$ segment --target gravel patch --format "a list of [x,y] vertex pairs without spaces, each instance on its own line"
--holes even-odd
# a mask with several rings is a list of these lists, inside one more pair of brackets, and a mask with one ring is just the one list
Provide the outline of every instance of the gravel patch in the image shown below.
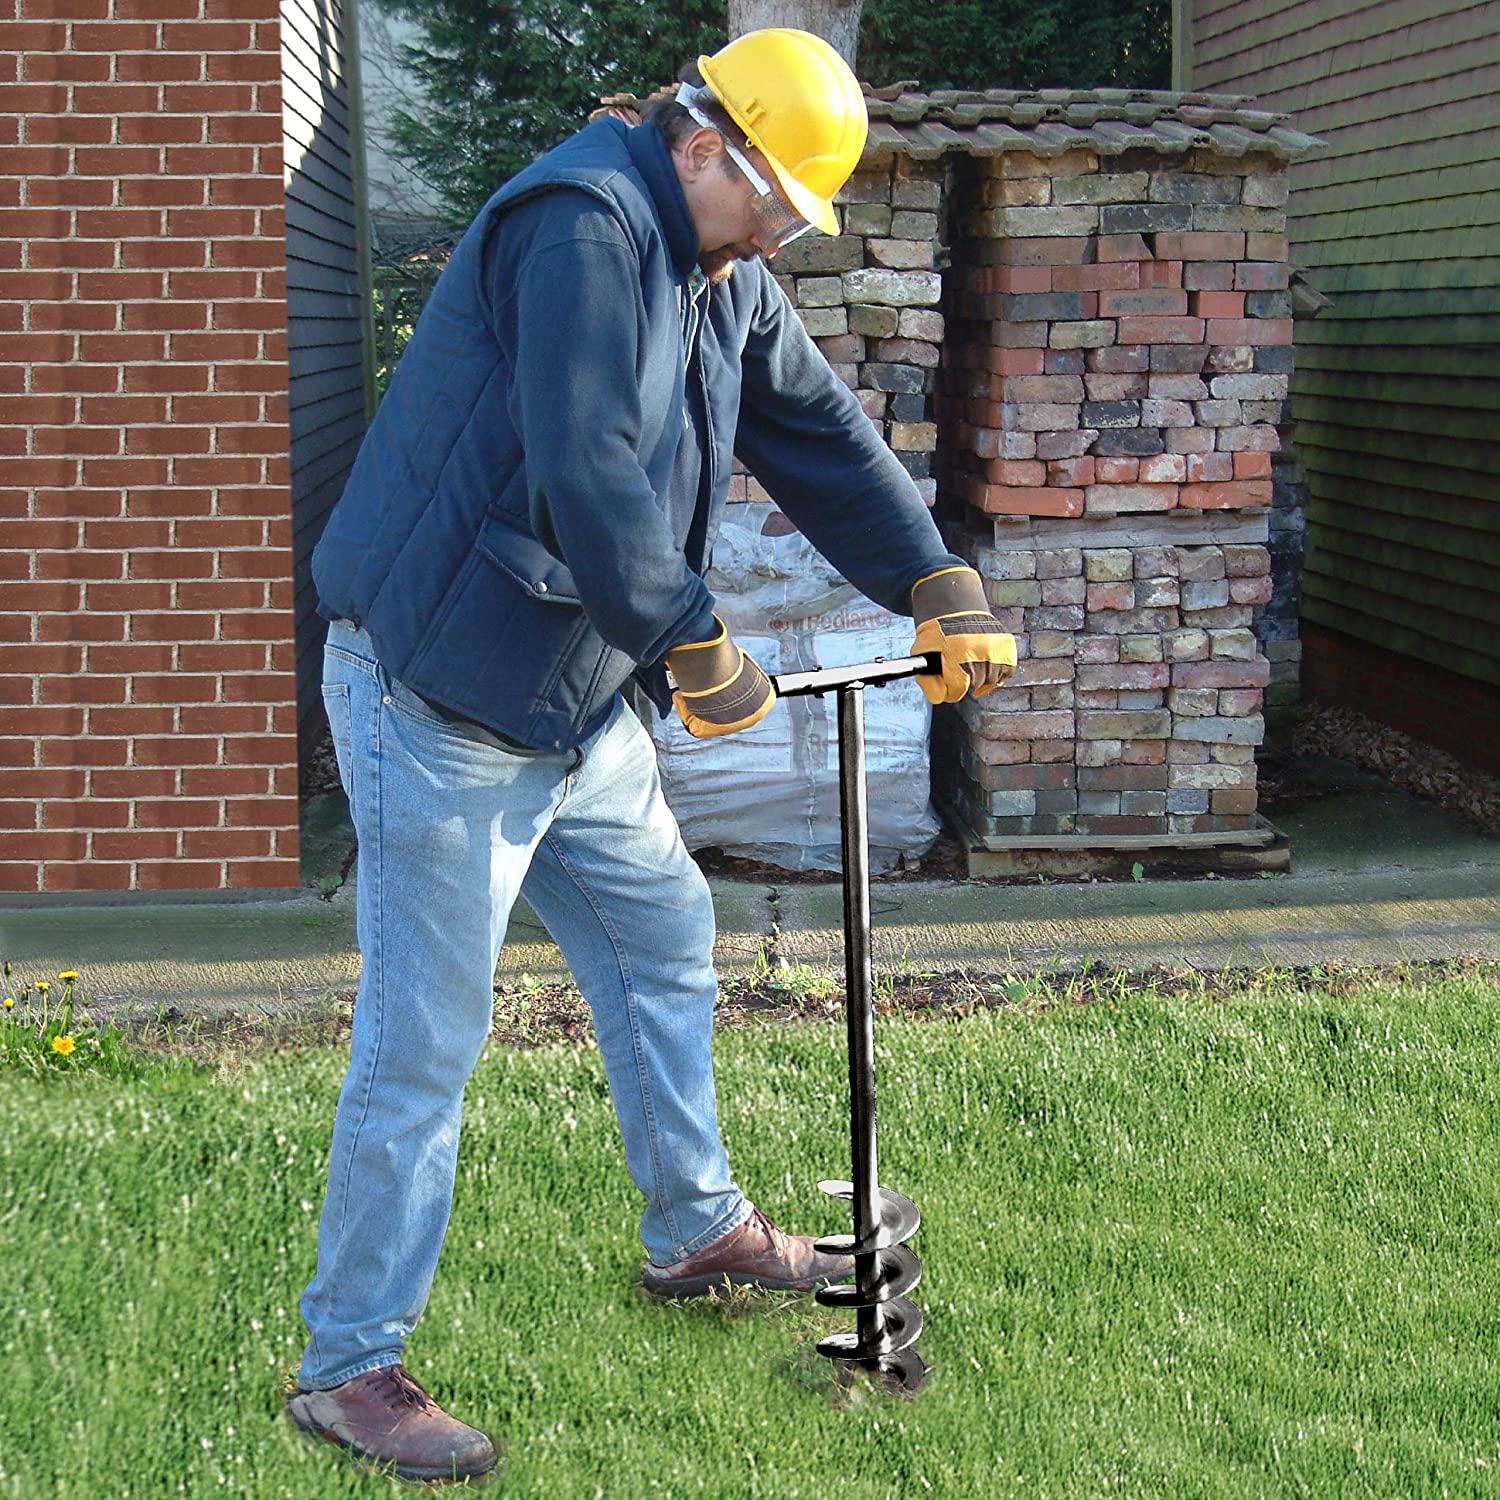
[[1436,803],[1483,832],[1500,835],[1500,779],[1467,766],[1441,750],[1347,708],[1315,704],[1307,705],[1293,733],[1292,755],[1331,755],[1381,775],[1396,787]]

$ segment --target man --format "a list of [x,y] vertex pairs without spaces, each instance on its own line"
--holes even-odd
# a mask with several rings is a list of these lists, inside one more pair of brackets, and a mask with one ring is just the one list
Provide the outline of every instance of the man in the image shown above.
[[408,346],[313,560],[321,611],[329,620],[323,694],[359,840],[357,923],[363,962],[348,1070],[337,1105],[315,1275],[300,1304],[310,1334],[290,1412],[302,1428],[422,1479],[484,1472],[497,1458],[488,1437],[445,1414],[402,1366],[403,1345],[426,1304],[451,1206],[462,1092],[491,1024],[493,976],[513,899],[522,893],[556,940],[590,1006],[632,1178],[645,1197],[643,1286],[656,1296],[695,1296],[723,1283],[803,1290],[849,1275],[853,1263],[779,1231],[734,1184],[717,1129],[711,1055],[713,904],[661,795],[651,743],[620,695],[629,679],[699,736],[755,724],[774,703],[768,678],[727,635],[703,581],[735,453],[762,479],[794,522],[868,595],[919,622],[916,648],[943,652],[943,676],[920,679],[933,702],[988,690],[1014,669],[1014,643],[989,613],[978,577],[946,549],[910,480],[808,337],[764,263],[807,227],[837,232],[831,200],[858,162],[867,127],[861,89],[831,46],[801,31],[751,32],[699,62],[700,78],[634,128],[602,118],[537,161],[489,200],[455,251]]

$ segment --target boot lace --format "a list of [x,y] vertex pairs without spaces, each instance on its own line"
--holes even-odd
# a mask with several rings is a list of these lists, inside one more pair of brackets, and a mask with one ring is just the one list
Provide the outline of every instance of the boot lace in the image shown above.
[[373,1394],[386,1399],[387,1408],[393,1410],[402,1405],[424,1409],[431,1404],[431,1399],[417,1381],[399,1364],[381,1368],[377,1373],[378,1378],[372,1383]]
[[776,1227],[758,1207],[753,1207],[751,1218],[757,1225],[768,1244],[773,1248],[779,1248],[780,1233]]

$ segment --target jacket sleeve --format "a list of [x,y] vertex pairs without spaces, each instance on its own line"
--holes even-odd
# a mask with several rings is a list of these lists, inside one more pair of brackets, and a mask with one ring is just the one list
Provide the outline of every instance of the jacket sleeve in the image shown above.
[[603,215],[593,215],[564,237],[536,237],[511,285],[512,307],[495,309],[502,346],[513,345],[509,415],[523,443],[530,522],[535,537],[569,567],[589,621],[605,641],[641,664],[657,661],[675,644],[709,638],[714,629],[711,594],[679,550],[640,459],[641,423],[637,368],[643,312],[639,261],[623,232]]
[[908,474],[889,450],[852,393],[833,372],[769,272],[763,266],[736,267],[736,276],[749,269],[759,273],[760,284],[743,355],[743,382],[736,453],[808,539],[864,594],[895,613],[911,615],[911,585],[937,568],[966,564],[946,549],[927,508]]

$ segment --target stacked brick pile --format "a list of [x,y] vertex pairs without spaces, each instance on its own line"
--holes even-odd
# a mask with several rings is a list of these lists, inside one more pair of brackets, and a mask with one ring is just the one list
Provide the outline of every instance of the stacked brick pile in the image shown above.
[[1049,160],[1023,155],[1000,156],[979,190],[984,206],[964,216],[972,264],[951,277],[970,325],[956,338],[950,363],[977,378],[957,383],[968,401],[955,433],[963,498],[991,513],[1078,516],[1270,504],[1275,428],[1288,387],[1292,330],[1284,214],[1285,172],[1242,177],[1216,157],[1195,164],[1214,171],[1184,172],[1175,161],[1152,171],[1100,170],[1096,153],[1080,151]]
[[[1257,644],[1256,624],[1282,676],[1296,673],[1295,606],[1280,600],[1268,627],[1257,618],[1273,595],[1267,520],[1282,480],[1273,470],[1292,362],[1285,209],[1287,163],[1318,143],[1236,96],[1068,90],[917,93],[903,83],[868,94],[871,131],[863,165],[841,197],[842,234],[792,246],[775,260],[779,280],[813,336],[923,490],[951,541],[985,576],[995,610],[1017,637],[1022,665],[1012,685],[935,718],[934,794],[991,849],[1113,841],[1264,842],[1257,824],[1255,753],[1272,666]],[[730,498],[770,499],[752,478],[739,477]]]
[[1047,158],[1019,151],[969,165],[958,185],[961,232],[945,288],[950,329],[938,399],[942,489],[971,519],[961,544],[987,581],[997,613],[1017,635],[1023,660],[1012,685],[965,706],[958,805],[972,827],[987,836],[1225,834],[1255,825],[1255,766],[1269,666],[1250,627],[1272,594],[1265,517],[1272,500],[1271,460],[1291,369],[1284,164],[1271,159],[1135,151],[1104,161],[1086,148]]
[[[930,408],[946,323],[938,307],[941,297],[939,214],[946,174],[944,165],[914,164],[899,156],[857,171],[837,196],[842,231],[837,237],[807,236],[777,254],[772,267],[806,328],[836,372],[852,390],[929,505],[934,503],[937,486],[933,471],[938,432]],[[753,478],[736,479],[729,498],[769,499]]]

